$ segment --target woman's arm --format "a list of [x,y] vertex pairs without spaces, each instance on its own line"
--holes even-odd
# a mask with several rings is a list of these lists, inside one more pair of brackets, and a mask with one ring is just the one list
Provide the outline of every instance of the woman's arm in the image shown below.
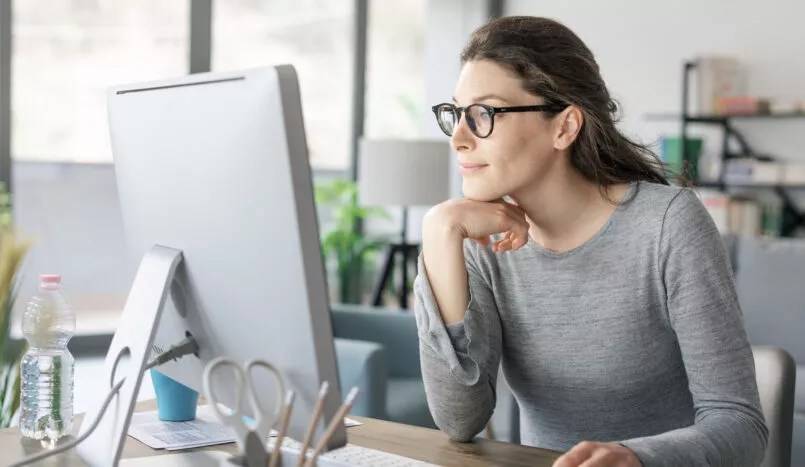
[[424,273],[429,282],[435,303],[444,324],[449,325],[463,321],[469,301],[469,296],[467,272],[463,247],[464,239],[459,227],[455,224],[445,220],[439,219],[437,211],[430,211],[423,223],[423,235],[422,250]]
[[629,440],[622,443],[636,453],[646,467],[657,465],[700,465],[737,467],[759,465],[763,459],[768,438],[768,432],[760,406],[752,352],[747,339],[727,257],[720,235],[707,211],[692,191],[683,189],[670,204],[664,220],[659,251],[659,265],[665,285],[670,322],[676,334],[689,382],[695,410],[695,424],[689,427],[653,436]]
[[520,209],[507,204],[485,203],[457,199],[435,208],[428,213],[423,224],[423,252],[419,261],[419,273],[415,282],[416,305],[415,310],[420,340],[420,356],[428,403],[436,424],[454,440],[467,442],[483,429],[491,416],[496,403],[496,378],[500,361],[502,336],[499,317],[492,292],[475,265],[471,252],[483,247],[465,238],[477,238],[482,245],[487,244],[489,235],[497,232],[518,231],[518,239],[527,237],[527,223]]

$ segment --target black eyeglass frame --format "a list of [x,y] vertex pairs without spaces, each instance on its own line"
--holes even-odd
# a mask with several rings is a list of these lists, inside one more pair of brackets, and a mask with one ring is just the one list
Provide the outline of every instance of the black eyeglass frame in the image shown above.
[[452,113],[456,116],[456,127],[460,123],[462,114],[466,114],[472,107],[482,107],[489,113],[491,120],[489,132],[486,135],[482,136],[472,130],[472,124],[470,129],[474,135],[480,138],[487,138],[494,131],[495,114],[500,113],[539,112],[545,112],[550,111],[559,112],[568,107],[568,104],[548,104],[524,106],[498,107],[488,106],[490,105],[476,103],[466,107],[458,107],[450,103],[442,103],[433,106],[432,110],[436,118],[440,128],[447,136],[452,137],[445,129],[441,122],[439,117],[440,109],[447,108],[452,109]]

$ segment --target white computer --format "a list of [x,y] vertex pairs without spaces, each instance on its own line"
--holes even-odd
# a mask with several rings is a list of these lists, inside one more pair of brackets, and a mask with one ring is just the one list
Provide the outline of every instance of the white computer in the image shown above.
[[[145,364],[154,345],[165,349],[190,334],[200,345],[198,354],[158,367],[158,371],[200,392],[205,364],[219,355],[241,362],[261,357],[279,366],[296,398],[288,437],[301,440],[322,381],[331,382],[318,434],[331,420],[341,402],[325,280],[297,77],[292,66],[279,66],[241,72],[198,74],[171,80],[116,87],[108,92],[108,108],[113,155],[127,243],[134,258],[142,259],[123,316],[107,356],[105,367],[115,381],[127,377],[115,401],[101,414],[101,401],[87,414],[86,421],[102,415],[101,424],[78,448],[81,456],[92,465],[108,465],[119,460]],[[274,399],[275,387],[268,377],[255,383],[269,406]],[[234,384],[228,384],[217,391],[219,399],[234,402]],[[342,426],[330,442],[330,449],[344,445],[346,437]]]

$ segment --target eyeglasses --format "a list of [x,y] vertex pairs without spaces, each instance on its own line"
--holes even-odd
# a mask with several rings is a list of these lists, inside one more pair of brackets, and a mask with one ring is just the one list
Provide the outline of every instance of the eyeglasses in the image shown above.
[[498,113],[527,112],[544,112],[549,111],[558,112],[566,108],[568,104],[550,104],[527,106],[503,107],[494,107],[483,104],[473,104],[465,108],[456,106],[448,103],[443,103],[432,107],[440,128],[448,136],[452,136],[456,127],[459,123],[462,113],[466,116],[468,126],[474,135],[480,138],[487,138],[494,129],[494,116]]

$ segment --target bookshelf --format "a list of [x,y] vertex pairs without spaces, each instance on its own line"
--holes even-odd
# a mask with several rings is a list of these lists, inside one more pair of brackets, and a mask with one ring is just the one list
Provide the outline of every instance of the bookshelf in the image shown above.
[[[694,115],[689,112],[690,73],[698,66],[694,61],[684,62],[682,86],[682,114],[663,113],[646,115],[646,119],[658,121],[679,120],[681,124],[680,138],[681,142],[682,160],[688,160],[687,153],[688,126],[692,124],[699,124],[720,126],[723,130],[721,146],[721,169],[717,181],[708,181],[692,180],[693,187],[712,188],[726,191],[731,188],[754,189],[772,189],[782,201],[782,216],[781,236],[789,238],[799,226],[805,226],[805,215],[794,202],[789,192],[795,190],[805,190],[805,184],[731,183],[725,180],[724,171],[726,161],[738,157],[752,157],[758,160],[775,161],[772,157],[757,155],[747,140],[732,124],[737,120],[766,120],[770,121],[800,119],[805,123],[805,112],[792,112],[761,114],[707,115]],[[728,151],[731,138],[740,146],[741,154],[733,154]]]
[[650,114],[646,115],[647,120],[663,121],[678,120],[684,118],[690,123],[720,124],[722,125],[728,121],[733,120],[769,120],[792,119],[805,119],[805,112],[787,112],[783,113],[755,114],[719,115],[690,115],[686,116],[677,114],[666,113]]
[[708,188],[725,190],[729,188],[752,189],[772,189],[781,188],[789,190],[805,190],[805,184],[782,184],[760,183],[733,183],[713,181],[699,181],[694,184],[694,187],[703,188]]

